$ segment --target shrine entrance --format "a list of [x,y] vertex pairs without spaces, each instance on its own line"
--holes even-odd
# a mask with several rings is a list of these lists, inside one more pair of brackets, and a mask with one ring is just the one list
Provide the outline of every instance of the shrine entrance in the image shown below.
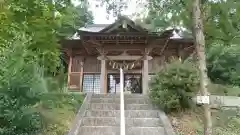
[[107,80],[107,93],[119,93],[120,91],[120,75],[119,71],[121,67],[123,70],[123,78],[124,92],[129,94],[133,93],[137,93],[141,94],[142,92],[142,68],[143,64],[142,62],[142,58],[141,58],[134,60],[112,60],[106,56],[107,60],[108,58],[107,65],[107,69],[106,69],[108,73]]
[[[124,74],[124,92],[127,93],[132,94],[130,93],[135,93],[142,94],[142,75],[140,74],[132,74],[126,73],[128,74]],[[108,91],[106,92],[111,93],[120,93],[120,75],[118,74],[108,74],[108,81],[107,79]]]
[[62,50],[64,53],[64,59],[68,65],[68,84],[69,90],[78,91],[86,93],[106,94],[107,93],[116,93],[120,92],[120,81],[122,87],[126,93],[140,93],[144,95],[148,94],[149,90],[149,82],[150,74],[154,74],[163,68],[166,62],[172,57],[182,59],[186,59],[195,50],[192,39],[180,37],[176,38],[173,38],[174,33],[178,32],[174,29],[171,29],[160,32],[152,32],[149,30],[142,27],[127,17],[121,16],[113,24],[93,25],[87,25],[81,28],[70,38],[62,41]]
[[140,74],[125,74],[124,77],[124,81],[125,89],[123,89],[127,92],[134,93],[140,93],[141,95],[142,91],[142,75]]

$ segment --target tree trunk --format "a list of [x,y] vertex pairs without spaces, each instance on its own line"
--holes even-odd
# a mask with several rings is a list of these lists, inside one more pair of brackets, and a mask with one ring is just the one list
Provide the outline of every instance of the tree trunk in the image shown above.
[[[194,27],[193,31],[195,39],[195,43],[199,65],[200,77],[200,92],[202,96],[210,96],[207,89],[208,84],[208,80],[206,64],[205,47],[205,38],[203,32],[203,25],[200,7],[200,0],[193,0],[193,10],[192,8],[193,14],[193,27]],[[204,110],[204,114],[205,118],[204,123],[204,135],[212,135],[212,127],[211,114],[210,105],[208,104],[204,104],[203,106]]]

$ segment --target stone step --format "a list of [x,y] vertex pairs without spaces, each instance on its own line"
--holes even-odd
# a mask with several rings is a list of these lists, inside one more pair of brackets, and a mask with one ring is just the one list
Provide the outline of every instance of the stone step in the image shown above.
[[115,126],[82,126],[81,128],[80,126],[80,131],[78,135],[120,135],[120,128]]
[[[92,98],[120,98],[120,94],[94,94],[93,93]],[[124,94],[124,97],[127,98],[147,98],[148,96],[149,95],[137,94]]]
[[[84,117],[81,124],[83,126],[120,126],[120,118],[112,117]],[[159,118],[125,118],[126,126],[127,127],[156,127],[163,126],[163,125]]]
[[[159,112],[156,110],[125,110],[125,117],[128,118],[128,117],[133,118],[158,118],[159,116]],[[120,110],[104,110],[106,111],[102,110],[87,110],[85,114],[85,116],[90,117],[120,117]]]
[[[90,103],[92,104],[88,104],[88,109],[91,110],[120,110],[120,104],[108,103]],[[125,106],[125,110],[155,110],[158,109],[154,107],[150,104],[126,104]]]
[[164,133],[166,132],[165,131],[163,127],[130,127],[132,128],[127,128],[126,133],[126,135],[168,135]]
[[[112,126],[84,126],[80,128],[80,131],[78,135],[120,135],[120,127]],[[126,127],[126,135],[166,135],[163,127]]]
[[[125,98],[124,103],[127,104],[151,104],[150,100],[149,100],[146,98]],[[93,103],[116,103],[120,104],[120,98],[92,98],[90,102]]]

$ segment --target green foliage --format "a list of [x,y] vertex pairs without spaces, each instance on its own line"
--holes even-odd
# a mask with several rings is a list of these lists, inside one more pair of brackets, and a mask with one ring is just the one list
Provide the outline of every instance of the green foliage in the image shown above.
[[[240,31],[240,27],[239,23],[240,19],[240,8],[239,10],[240,1],[231,0],[223,1],[214,1],[206,0],[201,2],[201,6],[203,15],[204,31],[206,41],[207,51],[206,53],[207,57],[207,61],[208,75],[213,82],[217,83],[235,85],[239,86],[239,80],[240,72],[238,63],[240,63],[239,51]],[[168,27],[183,28],[188,32],[193,30],[192,23],[192,0],[174,0],[170,1],[162,0],[148,0],[147,5],[149,11],[148,16],[144,19],[148,20],[152,20],[152,24],[155,26],[155,31],[162,30],[166,29]],[[186,34],[182,33],[182,36],[188,37]]]
[[[43,72],[34,59],[34,54],[23,47],[26,45],[21,45],[22,41],[17,41],[11,46],[15,49],[5,49],[4,54],[1,55],[0,60],[0,81],[0,135],[39,135],[39,133],[43,135],[64,135],[68,131],[76,113],[82,103],[83,97],[82,95],[71,93],[73,94],[63,93],[49,93],[47,81],[43,77]],[[23,40],[27,41],[24,37]]]
[[41,70],[36,62],[34,61],[32,53],[27,51],[26,50],[22,41],[16,41],[13,45],[11,49],[6,49],[4,55],[3,53],[0,62],[0,107],[0,134],[7,135],[24,135],[33,134],[37,132],[41,129],[41,119],[40,115],[34,107],[40,100],[40,97],[42,93],[47,91],[45,86],[43,83],[43,78]]
[[239,66],[240,60],[240,48],[238,45],[234,45],[226,46],[222,44],[218,43],[219,44],[213,44],[208,48],[207,57],[207,61],[208,75],[212,81],[216,83],[227,84],[238,86],[240,86],[240,64]]
[[55,74],[60,65],[60,57],[59,40],[75,33],[77,27],[82,27],[85,23],[92,22],[88,19],[93,19],[90,12],[86,9],[87,10],[79,10],[79,7],[74,7],[72,3],[68,0],[59,0],[53,4],[52,1],[26,0],[17,1],[15,0],[9,0],[1,2],[0,17],[1,22],[0,29],[0,53],[6,46],[7,48],[7,44],[14,36],[18,36],[15,33],[19,31],[30,37],[31,42],[27,45],[26,49],[30,50],[34,52],[39,64],[43,66],[46,73]]
[[167,65],[166,68],[156,74],[156,76],[151,80],[150,89],[150,97],[154,104],[158,105],[159,107],[167,112],[176,111],[183,109],[190,108],[191,106],[192,101],[192,97],[198,88],[199,82],[198,77],[197,70],[193,64],[189,62],[185,61],[187,62],[182,63],[178,61],[175,61]]
[[61,73],[56,76],[52,77],[47,77],[45,78],[46,84],[48,88],[49,92],[59,92],[61,93],[66,92],[67,86],[67,74],[65,74],[61,72],[59,72]]
[[106,11],[110,16],[110,14],[114,16],[112,17],[116,17],[122,14],[120,13],[122,12],[127,8],[129,3],[128,2],[130,1],[126,0],[96,0],[100,3],[95,6],[97,7],[102,6],[104,5],[106,9]]
[[220,110],[219,112],[215,113],[213,113],[214,117],[213,115],[214,134],[219,135],[236,135],[240,134],[240,123],[239,110]]
[[93,21],[94,19],[91,11],[88,11],[88,6],[86,5],[84,6],[81,4],[77,6],[76,7],[72,5],[68,5],[70,6],[66,8],[64,12],[59,15],[56,16],[57,20],[58,18],[59,24],[58,35],[63,38],[65,37],[69,37],[73,35],[76,31],[78,29],[86,24],[93,24]]
[[[201,5],[203,13],[204,33],[208,44],[218,40],[222,41],[226,44],[232,44],[239,43],[239,31],[240,11],[239,7],[240,1],[232,0],[222,1],[218,1],[207,0],[201,1]],[[173,0],[169,1],[163,0],[147,0],[147,6],[149,11],[148,16],[145,18],[152,21],[155,27],[156,31],[160,29],[164,29],[168,27],[183,28],[187,29],[189,31],[193,31],[192,20],[192,0]]]
[[72,94],[62,93],[47,93],[41,96],[41,102],[38,106],[38,108],[42,115],[44,119],[44,127],[40,135],[65,135],[68,131],[76,115],[77,111],[81,105],[84,96],[83,95],[71,93]]
[[[227,108],[223,109],[223,108],[219,110],[212,109],[211,111],[212,125],[213,135],[239,135],[240,133],[240,124],[239,109],[233,108]],[[189,135],[187,134],[196,135],[204,135],[204,124],[203,120],[204,114],[202,107],[200,108],[197,107],[187,111],[175,113],[171,113],[170,116],[171,117],[175,118],[174,122],[175,120],[179,124],[175,124],[176,129],[175,127],[177,133],[180,135]]]
[[[30,0],[0,0],[0,80],[0,135],[31,135],[38,134],[49,119],[45,118],[44,111],[39,110],[39,105],[47,106],[43,100],[42,94],[48,91],[49,88],[56,89],[49,86],[53,86],[45,78],[47,72],[47,76],[57,73],[60,65],[60,57],[59,40],[75,32],[76,24],[79,28],[86,23],[90,23],[91,13],[85,14],[88,10],[78,10],[79,8],[74,7],[69,0],[58,0],[52,3],[54,1]],[[64,101],[55,103],[59,105],[68,105],[73,108],[66,108],[67,111],[72,111],[68,115],[73,117],[77,107],[75,106],[76,102],[81,103],[76,96],[76,100],[68,98],[58,98]],[[59,79],[57,84],[65,84],[60,81],[64,79]],[[52,114],[52,116],[56,116],[60,113]],[[64,87],[58,85],[58,89]],[[54,105],[49,111],[54,109]]]

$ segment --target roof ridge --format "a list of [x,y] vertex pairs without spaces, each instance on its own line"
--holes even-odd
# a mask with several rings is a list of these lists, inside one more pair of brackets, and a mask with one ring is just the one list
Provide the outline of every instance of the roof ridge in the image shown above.
[[85,28],[87,26],[103,26],[112,25],[110,24],[88,24],[86,26],[85,24]]

